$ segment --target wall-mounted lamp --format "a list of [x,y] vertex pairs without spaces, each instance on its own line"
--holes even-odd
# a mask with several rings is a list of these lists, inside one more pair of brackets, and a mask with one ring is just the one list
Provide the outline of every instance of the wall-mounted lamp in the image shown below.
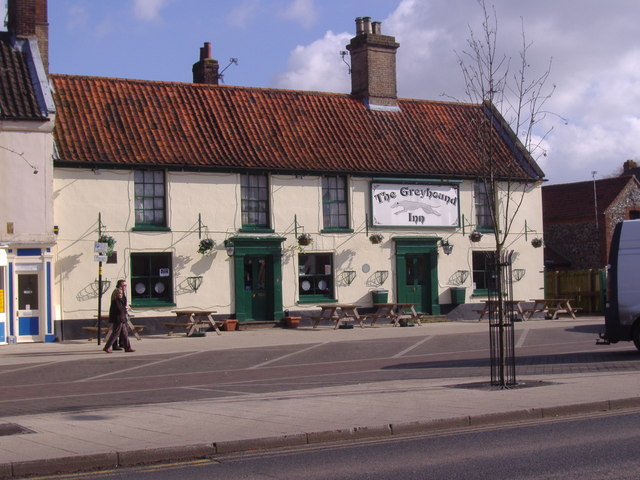
[[451,254],[453,249],[453,245],[448,242],[448,240],[442,240],[441,243],[441,247],[442,247],[444,252],[446,255],[450,255]]
[[201,286],[203,278],[202,276],[191,276],[186,279],[188,286],[195,292],[197,292],[198,288]]
[[224,241],[224,245],[228,256],[232,256],[234,255],[235,247],[233,241],[229,239],[228,239]]

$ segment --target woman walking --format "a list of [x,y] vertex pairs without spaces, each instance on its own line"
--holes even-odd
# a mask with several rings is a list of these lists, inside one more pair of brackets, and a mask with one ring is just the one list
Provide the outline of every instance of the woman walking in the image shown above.
[[127,352],[134,352],[135,350],[131,347],[128,336],[127,319],[127,310],[122,289],[116,288],[112,294],[111,303],[109,311],[109,321],[112,325],[112,331],[103,350],[107,353],[112,353],[112,347],[116,340],[119,339],[120,346]]

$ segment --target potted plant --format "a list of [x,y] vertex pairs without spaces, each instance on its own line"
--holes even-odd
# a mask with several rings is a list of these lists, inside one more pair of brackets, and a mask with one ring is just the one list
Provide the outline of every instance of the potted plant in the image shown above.
[[543,240],[540,238],[534,238],[533,240],[532,238],[531,244],[534,248],[538,248],[542,247],[543,243]]
[[472,242],[479,242],[481,239],[483,235],[480,231],[476,230],[475,230],[473,231],[472,231],[469,237]]
[[222,329],[225,331],[233,331],[237,330],[238,323],[237,319],[225,319],[223,322]]
[[113,251],[116,241],[111,236],[104,234],[100,236],[98,241],[101,243],[106,243],[108,247],[106,255],[109,256],[113,253]]
[[369,239],[372,244],[379,244],[383,241],[384,237],[382,234],[378,233],[374,233],[369,236]]
[[288,328],[296,328],[298,327],[300,323],[301,317],[287,316],[284,318],[287,329]]
[[205,256],[209,256],[213,254],[214,252],[215,245],[215,241],[209,238],[205,238],[205,239],[200,240],[199,246],[197,252]]
[[307,233],[303,233],[297,237],[298,243],[299,245],[304,246],[310,245],[312,243],[312,239],[311,235]]

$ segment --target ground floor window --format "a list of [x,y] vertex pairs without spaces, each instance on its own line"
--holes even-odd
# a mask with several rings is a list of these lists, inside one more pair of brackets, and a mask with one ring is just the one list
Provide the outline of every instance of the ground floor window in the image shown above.
[[490,289],[496,289],[496,284],[495,261],[496,255],[494,251],[473,251],[472,254],[473,281],[474,295],[479,295],[484,296],[488,295]]
[[299,255],[298,259],[299,271],[299,297],[301,302],[330,301],[334,300],[334,277],[333,258],[332,254],[322,253],[306,253]]
[[131,290],[132,306],[164,305],[173,304],[172,257],[170,253],[133,253],[131,256]]

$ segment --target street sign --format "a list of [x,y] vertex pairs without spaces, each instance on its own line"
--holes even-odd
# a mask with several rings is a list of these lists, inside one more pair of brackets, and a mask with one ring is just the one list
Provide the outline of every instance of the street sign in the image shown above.
[[108,243],[104,242],[95,242],[94,245],[94,253],[102,254],[106,254],[108,250]]
[[94,255],[94,261],[99,262],[107,262],[108,258],[108,257],[105,252],[105,254],[98,254]]

